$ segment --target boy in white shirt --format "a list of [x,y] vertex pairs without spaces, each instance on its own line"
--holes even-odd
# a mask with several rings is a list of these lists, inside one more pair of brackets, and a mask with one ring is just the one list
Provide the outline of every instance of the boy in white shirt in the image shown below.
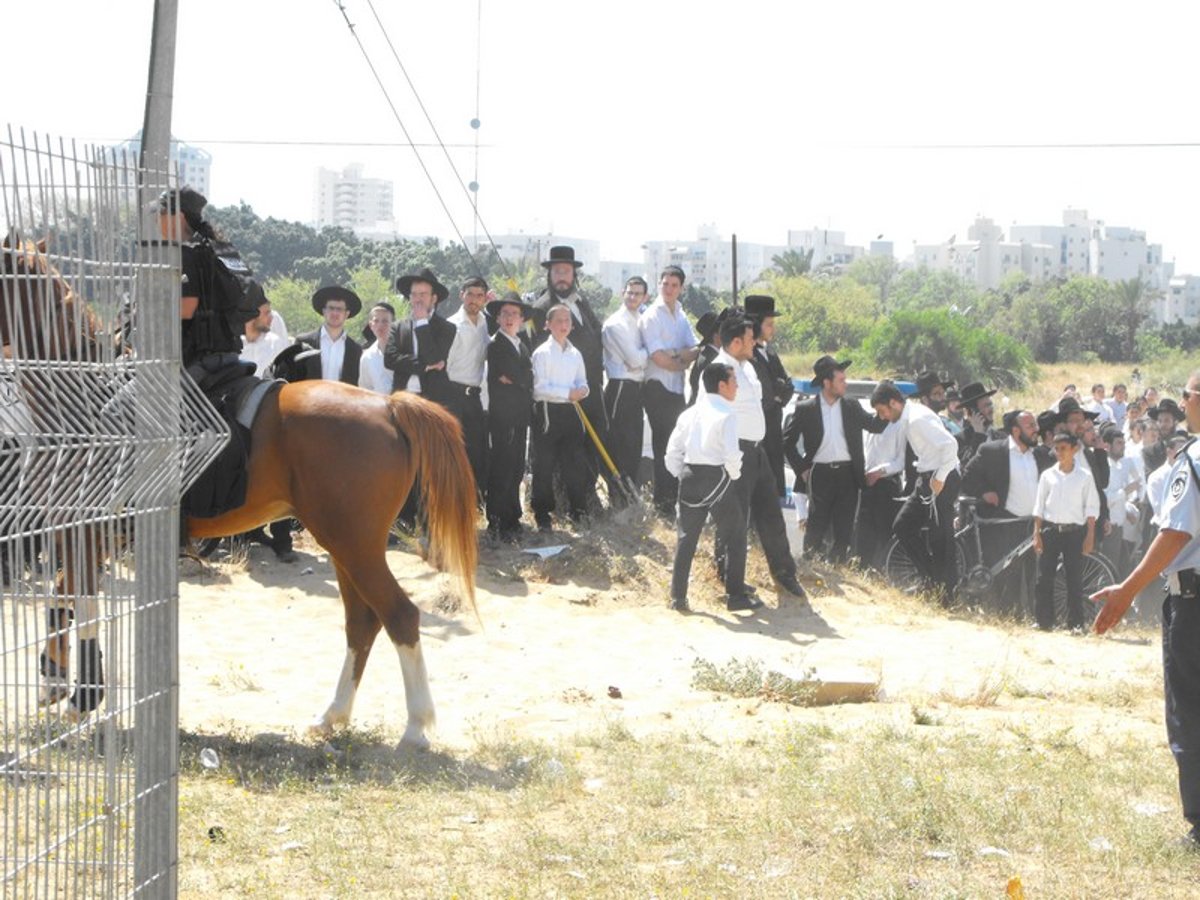
[[1035,597],[1035,615],[1038,628],[1051,631],[1056,623],[1053,596],[1055,575],[1060,556],[1066,578],[1067,598],[1067,625],[1070,630],[1084,629],[1082,574],[1083,556],[1092,553],[1095,540],[1095,523],[1100,511],[1099,496],[1092,473],[1074,462],[1080,439],[1068,431],[1054,434],[1053,446],[1057,464],[1041,473],[1034,508],[1034,548],[1039,557]]
[[546,328],[552,337],[534,350],[531,358],[534,380],[533,392],[534,408],[531,439],[532,459],[531,507],[539,530],[545,532],[551,530],[551,513],[555,510],[554,471],[560,467],[568,498],[570,519],[577,523],[585,516],[589,483],[589,469],[585,462],[585,429],[575,404],[589,395],[583,354],[567,340],[572,328],[572,316],[568,306],[556,304],[547,311]]

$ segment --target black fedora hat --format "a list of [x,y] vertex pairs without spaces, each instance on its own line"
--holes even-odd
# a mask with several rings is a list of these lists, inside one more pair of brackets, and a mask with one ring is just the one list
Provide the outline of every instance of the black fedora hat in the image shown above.
[[362,307],[361,301],[357,294],[350,289],[335,285],[320,287],[312,296],[311,302],[313,308],[317,313],[322,314],[327,301],[334,299],[344,300],[347,306],[348,318],[352,318],[360,312]]
[[1185,419],[1185,415],[1174,399],[1166,398],[1160,400],[1159,404],[1147,413],[1152,414],[1156,420],[1159,415],[1165,412],[1171,414],[1177,423]]
[[744,309],[746,315],[760,318],[775,317],[781,315],[775,309],[775,298],[767,295],[749,295],[744,298]]
[[942,380],[940,375],[935,372],[927,371],[917,375],[915,381],[918,396],[927,396],[935,387],[940,386],[944,388],[949,388],[955,385],[955,380]]
[[1063,423],[1071,413],[1078,412],[1093,420],[1099,417],[1099,413],[1090,411],[1083,408],[1075,397],[1065,397],[1060,400],[1058,406],[1058,422]]
[[425,267],[418,272],[405,274],[397,279],[396,288],[403,296],[408,297],[410,293],[411,287],[414,282],[423,282],[431,285],[438,303],[444,300],[449,296],[449,289],[441,283],[431,269]]
[[994,395],[997,391],[996,389],[990,390],[986,390],[981,382],[972,382],[961,388],[959,399],[963,405],[969,405],[981,399]]
[[832,375],[834,371],[844,371],[853,363],[849,359],[841,361],[836,360],[833,356],[825,355],[818,359],[813,363],[814,380],[824,380]]
[[710,310],[702,314],[697,321],[695,329],[700,338],[700,343],[702,344],[710,342],[720,326],[720,318],[718,314]]
[[523,319],[530,319],[533,313],[533,307],[523,301],[520,295],[514,291],[509,291],[501,297],[490,301],[486,304],[485,313],[494,320],[498,320],[499,313],[504,306],[510,305],[518,307],[522,314]]
[[561,245],[551,247],[549,253],[549,258],[541,262],[542,267],[548,269],[553,265],[557,263],[564,263],[572,265],[577,269],[582,267],[583,263],[575,258],[575,249],[570,246]]
[[1059,421],[1058,413],[1054,410],[1045,410],[1036,416],[1038,433],[1043,433],[1053,430]]

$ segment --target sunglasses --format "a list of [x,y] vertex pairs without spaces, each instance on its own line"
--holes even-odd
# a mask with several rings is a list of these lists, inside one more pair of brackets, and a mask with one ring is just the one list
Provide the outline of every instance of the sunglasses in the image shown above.
[[1196,391],[1190,391],[1186,388],[1181,390],[1181,395],[1182,399],[1186,402],[1194,395],[1200,392]]

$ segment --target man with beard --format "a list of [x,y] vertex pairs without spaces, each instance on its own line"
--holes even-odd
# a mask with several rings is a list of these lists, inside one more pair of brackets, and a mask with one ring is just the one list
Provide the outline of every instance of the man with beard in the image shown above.
[[686,370],[699,355],[699,339],[684,313],[680,299],[685,278],[683,270],[676,266],[666,266],[660,275],[658,296],[639,318],[639,326],[649,358],[643,390],[643,401],[650,427],[654,461],[653,503],[660,514],[673,519],[679,484],[664,465],[667,444],[679,416],[686,406],[684,391]]
[[[1027,537],[1040,474],[1053,463],[1034,451],[1038,441],[1036,417],[1028,410],[1013,410],[1002,418],[1008,437],[982,443],[966,465],[963,473],[961,494],[977,499],[975,510],[980,521],[984,565],[991,566]],[[1012,608],[1017,608],[1026,574],[1022,567],[1012,566],[994,584],[993,593]],[[986,523],[990,519],[1006,519],[1019,516],[1025,521]]]
[[991,398],[997,391],[985,389],[981,382],[973,382],[964,386],[960,393],[960,403],[964,413],[964,421],[961,434],[958,436],[960,460],[964,465],[974,456],[980,446],[987,441],[1003,439],[1006,435],[992,427],[993,422],[994,406]]
[[264,372],[273,361],[277,354],[288,346],[288,342],[271,329],[272,311],[270,302],[260,285],[252,280],[247,290],[248,299],[258,301],[258,316],[246,322],[244,326],[243,344],[240,360],[255,363],[255,375],[262,377]]
[[[569,246],[550,247],[549,257],[540,263],[547,273],[547,287],[539,293],[526,295],[525,301],[533,308],[533,345],[535,349],[551,335],[546,326],[546,314],[551,307],[562,304],[571,312],[570,343],[582,354],[589,391],[580,406],[602,444],[608,446],[607,424],[603,400],[603,361],[602,324],[578,288],[578,272],[584,263],[576,259],[574,248]],[[585,438],[586,447],[585,460],[591,471],[588,480],[589,503],[594,502],[595,474],[604,470],[592,442]]]
[[766,430],[764,445],[771,471],[776,483],[778,496],[786,496],[786,482],[784,478],[784,441],[782,431],[782,410],[796,391],[777,353],[770,345],[775,335],[777,313],[773,296],[749,295],[744,300],[745,315],[757,322],[756,344],[753,362],[763,388],[763,402]]

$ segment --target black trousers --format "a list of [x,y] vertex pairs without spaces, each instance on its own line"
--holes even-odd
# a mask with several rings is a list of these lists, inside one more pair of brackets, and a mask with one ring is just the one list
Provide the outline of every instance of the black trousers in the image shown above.
[[1043,528],[1041,535],[1043,550],[1038,562],[1038,574],[1035,595],[1036,599],[1035,616],[1038,627],[1048,631],[1055,626],[1055,614],[1053,598],[1055,574],[1061,556],[1067,591],[1067,628],[1084,627],[1082,577],[1083,555],[1081,551],[1087,530],[1081,526],[1065,531],[1060,531],[1055,528]]
[[782,408],[774,407],[770,410],[764,409],[765,425],[765,433],[763,441],[763,446],[767,456],[770,470],[776,482],[777,490],[777,496],[782,497],[786,495],[787,486],[784,475],[784,455],[782,429]]
[[1200,598],[1194,596],[1184,597],[1172,594],[1164,602],[1162,612],[1162,643],[1166,724],[1169,745],[1177,763],[1183,816],[1200,833]]
[[678,491],[678,483],[665,466],[665,454],[670,435],[679,416],[687,406],[683,395],[674,393],[657,381],[650,378],[643,386],[642,397],[645,410],[650,425],[654,459],[654,476],[653,501],[656,508],[664,514],[672,514]]
[[[1010,563],[1009,567],[995,576],[990,589],[990,597],[996,609],[1024,617],[1029,594],[1028,586],[1033,583],[1033,574],[1036,568],[1033,555],[1027,553]],[[985,518],[979,518],[980,544],[983,565],[990,567],[1028,538],[1032,532],[1032,518],[1009,522],[990,522]],[[1001,518],[1011,518],[1007,512],[1001,510]]]
[[771,574],[777,578],[796,575],[796,564],[792,555],[774,481],[765,452],[760,444],[739,441],[743,454],[741,475],[737,482],[739,496],[747,518],[747,528],[752,524],[763,548]]
[[742,597],[745,593],[744,577],[746,557],[746,520],[734,482],[730,480],[723,466],[713,465],[685,466],[679,481],[677,521],[677,544],[672,573],[671,599],[686,600],[692,562],[706,519],[711,515],[722,545],[727,548],[724,575],[726,592],[729,597]]
[[572,403],[549,403],[540,401],[534,404],[534,417],[532,425],[532,474],[531,507],[539,527],[550,526],[550,514],[555,510],[554,474],[557,469],[560,473],[567,493],[570,519],[577,521],[586,515],[589,487],[594,477],[587,465],[583,464],[586,440],[584,427]]
[[604,404],[608,419],[609,442],[606,446],[611,458],[622,478],[636,484],[638,469],[642,453],[644,420],[643,415],[642,390],[643,385],[639,382],[622,379],[610,379],[604,390]]
[[[833,464],[814,464],[808,477],[809,514],[804,537],[804,551],[806,556],[824,556],[832,562],[843,562],[848,556],[859,498],[859,490],[851,463],[847,461]],[[832,531],[832,542],[827,554],[823,548],[827,531]]]
[[520,500],[520,488],[525,472],[528,426],[503,427],[489,420],[489,434],[491,450],[487,479],[486,512],[489,528],[503,535],[511,535],[519,530],[522,511]]
[[882,558],[892,534],[892,524],[898,512],[901,489],[899,475],[877,479],[876,484],[863,488],[859,493],[859,502],[855,536],[855,553],[865,566],[881,569],[884,562]]
[[[948,475],[940,493],[934,499],[931,485],[932,473],[920,473],[913,491],[905,500],[892,525],[893,532],[930,589],[938,596],[944,606],[952,604],[958,577],[957,557],[954,538],[954,519],[960,481],[959,473],[955,470]],[[928,547],[921,530],[930,527]]]
[[449,386],[450,394],[445,405],[459,420],[462,430],[466,452],[475,478],[478,499],[482,503],[486,496],[488,456],[488,434],[486,414],[483,409],[479,390],[451,382]]

